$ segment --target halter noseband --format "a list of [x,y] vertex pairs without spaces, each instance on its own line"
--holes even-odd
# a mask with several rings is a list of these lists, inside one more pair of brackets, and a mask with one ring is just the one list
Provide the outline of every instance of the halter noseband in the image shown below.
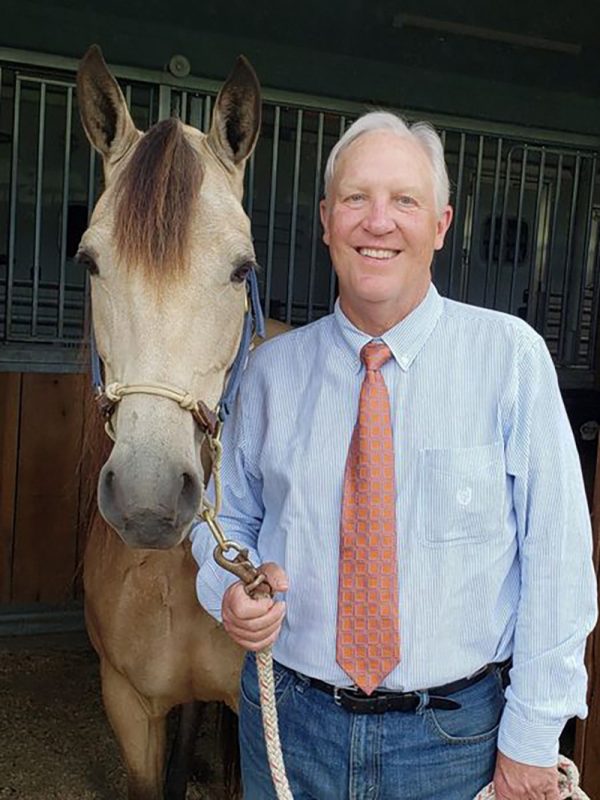
[[105,387],[101,372],[101,364],[96,344],[93,322],[90,327],[90,352],[93,390],[100,410],[106,421],[106,432],[114,441],[115,437],[111,421],[116,405],[126,396],[134,394],[145,394],[159,396],[175,401],[185,410],[190,411],[201,431],[212,439],[217,436],[220,426],[224,423],[234,404],[252,340],[255,335],[265,338],[265,323],[260,301],[257,277],[255,269],[251,269],[245,278],[246,304],[241,341],[216,410],[210,410],[202,400],[197,400],[188,392],[167,384],[157,383],[123,384],[113,381]]

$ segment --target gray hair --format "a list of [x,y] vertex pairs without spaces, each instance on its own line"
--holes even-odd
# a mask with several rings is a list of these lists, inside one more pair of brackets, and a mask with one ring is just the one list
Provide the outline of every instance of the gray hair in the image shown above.
[[376,111],[368,113],[362,116],[349,127],[332,149],[328,158],[325,170],[325,196],[327,197],[333,178],[337,159],[341,153],[357,138],[367,133],[378,131],[390,131],[401,137],[413,139],[422,147],[431,164],[437,213],[440,214],[448,203],[450,194],[449,181],[441,139],[431,124],[424,122],[418,122],[408,125],[401,117],[389,112]]

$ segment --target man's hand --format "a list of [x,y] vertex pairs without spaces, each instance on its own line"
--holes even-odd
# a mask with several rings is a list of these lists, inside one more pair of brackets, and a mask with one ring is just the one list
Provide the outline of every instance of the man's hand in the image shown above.
[[511,759],[498,751],[493,783],[497,800],[559,800],[558,777],[558,771],[556,767],[540,767],[528,765]]
[[[253,599],[247,595],[242,582],[237,582],[226,590],[222,603],[222,615],[224,628],[232,639],[247,650],[258,651],[272,644],[278,637],[285,613],[285,603],[268,598]],[[258,570],[265,575],[274,592],[286,592],[288,587],[288,579],[283,569],[276,564],[270,562],[263,565]]]

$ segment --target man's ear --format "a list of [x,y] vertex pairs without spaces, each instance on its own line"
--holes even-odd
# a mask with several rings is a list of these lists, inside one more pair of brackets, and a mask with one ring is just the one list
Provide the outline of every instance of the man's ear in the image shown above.
[[447,205],[438,219],[436,225],[436,233],[434,247],[435,250],[439,250],[443,247],[445,236],[451,224],[453,217],[453,210],[451,206]]
[[323,234],[322,239],[325,244],[329,245],[330,241],[329,232],[329,215],[327,201],[325,198],[320,201],[320,217],[323,229]]
[[124,97],[116,81],[106,65],[100,48],[93,44],[87,51],[80,63],[77,75],[77,94],[81,120],[88,139],[92,145],[103,157],[105,165],[119,158],[136,142],[140,135],[136,129],[131,117]]
[[208,137],[208,143],[222,161],[233,166],[242,165],[251,154],[256,144],[261,122],[261,106],[260,85],[253,68],[244,56],[239,56],[231,72],[219,93],[215,104],[210,131]]

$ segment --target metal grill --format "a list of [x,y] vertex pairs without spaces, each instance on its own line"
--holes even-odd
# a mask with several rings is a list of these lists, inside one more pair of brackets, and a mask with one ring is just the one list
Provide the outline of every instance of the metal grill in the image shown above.
[[[433,278],[443,295],[520,315],[543,334],[565,381],[573,385],[592,381],[598,340],[600,197],[595,141],[581,139],[571,142],[556,134],[525,135],[525,131],[476,130],[472,125],[435,121],[443,137],[453,191],[455,219],[443,251],[436,255]],[[72,261],[100,182],[99,164],[87,144],[77,118],[73,72],[18,66],[6,62],[1,71],[0,144],[0,230],[6,243],[5,257],[0,256],[0,369],[73,369],[84,327],[87,292],[83,271]],[[246,173],[246,208],[252,220],[257,256],[262,265],[261,290],[267,314],[299,326],[331,311],[337,289],[326,249],[321,241],[319,211],[325,158],[334,143],[363,107],[266,92],[261,138]],[[217,86],[214,82],[196,80],[185,86],[167,86],[165,76],[136,73],[133,78],[121,69],[122,84],[136,124],[143,129],[170,113],[206,131]]]

